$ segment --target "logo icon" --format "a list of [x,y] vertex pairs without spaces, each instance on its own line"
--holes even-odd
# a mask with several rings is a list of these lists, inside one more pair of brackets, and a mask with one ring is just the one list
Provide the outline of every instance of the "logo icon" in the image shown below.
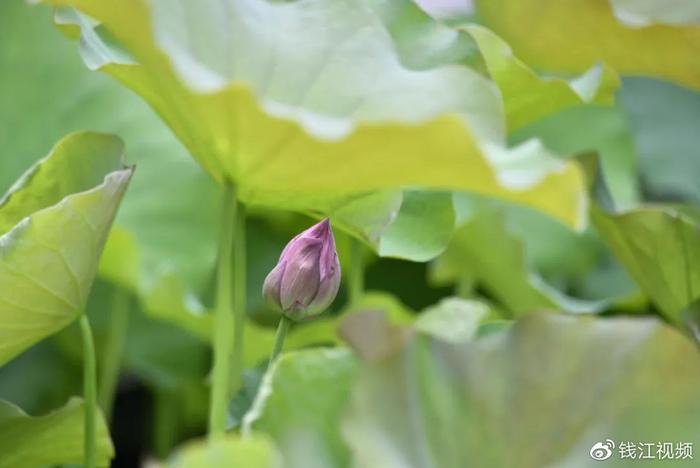
[[612,440],[608,439],[604,442],[599,442],[593,445],[589,452],[592,459],[599,461],[604,461],[611,457],[613,452],[611,451],[615,448],[615,444]]

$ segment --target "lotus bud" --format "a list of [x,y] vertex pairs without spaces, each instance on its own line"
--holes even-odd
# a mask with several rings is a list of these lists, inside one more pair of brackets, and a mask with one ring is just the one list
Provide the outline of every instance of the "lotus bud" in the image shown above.
[[334,301],[339,288],[341,273],[334,239],[329,220],[325,219],[293,238],[283,250],[276,266],[267,276],[263,285],[263,295],[267,302],[292,320],[299,320],[322,313]]

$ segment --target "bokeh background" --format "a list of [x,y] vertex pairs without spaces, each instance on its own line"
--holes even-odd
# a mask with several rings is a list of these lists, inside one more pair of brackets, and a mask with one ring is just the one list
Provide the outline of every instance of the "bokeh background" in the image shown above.
[[[117,454],[113,467],[132,467],[150,458],[165,458],[182,441],[205,434],[208,403],[207,379],[212,351],[203,338],[162,311],[174,307],[168,291],[179,291],[175,272],[192,281],[199,296],[192,298],[191,309],[208,309],[212,303],[219,210],[219,187],[189,156],[173,134],[140,98],[104,74],[89,71],[82,62],[75,43],[55,29],[49,8],[29,5],[21,0],[4,0],[0,6],[0,192],[4,192],[31,164],[48,153],[54,143],[69,132],[86,129],[119,134],[126,142],[128,162],[138,167],[116,221],[113,246],[127,246],[131,235],[148,247],[139,253],[168,288],[145,301],[127,282],[106,274],[97,279],[87,310],[95,326],[99,357],[111,342],[108,333],[118,319],[128,321],[122,367],[109,420]],[[461,223],[444,255],[428,263],[378,257],[365,248],[361,253],[367,265],[365,281],[367,290],[381,291],[387,300],[409,311],[419,311],[450,295],[477,297],[489,305],[494,316],[509,318],[531,309],[555,308],[566,302],[571,309],[608,315],[657,315],[655,311],[592,227],[579,233],[531,209],[466,194],[459,197]],[[507,135],[510,146],[538,136],[555,153],[573,155],[597,153],[608,170],[608,185],[637,201],[697,204],[700,200],[700,92],[661,77],[637,76],[623,72],[614,105],[575,106],[547,116]],[[43,414],[63,404],[72,395],[81,394],[81,353],[78,327],[74,325],[38,344],[0,369],[0,398],[11,400],[31,414]],[[289,238],[316,220],[300,214],[259,209],[250,211],[247,229],[249,269],[247,315],[262,326],[275,327],[276,317],[260,300],[261,283]],[[454,9],[451,2],[422,2],[427,10],[452,22],[465,16],[481,21],[486,14],[470,4]],[[250,403],[261,374],[260,368],[246,371],[246,387],[233,403],[232,414],[240,414]],[[337,233],[340,259],[347,268],[352,256],[347,234]],[[347,304],[345,285],[329,314],[338,314]],[[523,25],[537,28],[554,18],[522,18]],[[527,59],[527,47],[519,48],[515,32],[510,44]],[[107,252],[111,260],[122,255],[115,247]],[[126,315],[110,314],[115,307],[122,307]]]

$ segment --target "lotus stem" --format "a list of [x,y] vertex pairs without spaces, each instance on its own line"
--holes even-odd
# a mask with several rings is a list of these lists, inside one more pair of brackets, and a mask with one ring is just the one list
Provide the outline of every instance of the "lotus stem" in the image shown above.
[[291,321],[286,315],[282,315],[280,319],[276,334],[274,346],[273,347],[268,365],[268,369],[272,365],[282,351],[284,343]]
[[351,305],[356,305],[361,299],[364,294],[365,288],[365,283],[364,279],[365,271],[365,264],[364,249],[362,243],[358,240],[352,237],[351,242],[351,263],[349,279],[349,301]]
[[111,320],[108,337],[101,365],[101,371],[98,389],[98,401],[107,419],[111,421],[111,416],[115,393],[121,368],[129,320],[129,295],[125,290],[115,286],[113,295],[111,312],[110,316]]
[[[222,436],[226,430],[227,412],[231,390],[240,380],[243,343],[243,330],[245,315],[245,223],[243,206],[236,200],[235,187],[230,183],[224,184],[222,222],[218,254],[214,341],[214,359],[212,377],[209,422],[209,438]],[[235,245],[235,257],[233,254]]]
[[94,468],[96,464],[96,425],[97,405],[96,382],[96,361],[93,337],[87,314],[83,313],[80,319],[80,324],[83,348],[83,360],[84,364],[83,375],[84,376],[83,387],[85,406],[84,439],[84,468]]
[[246,221],[245,206],[236,200],[236,219],[234,241],[234,275],[233,279],[234,289],[234,330],[233,354],[230,361],[231,369],[231,376],[230,388],[231,392],[237,391],[242,383],[244,342],[244,335],[246,316],[246,267],[247,263],[246,256]]

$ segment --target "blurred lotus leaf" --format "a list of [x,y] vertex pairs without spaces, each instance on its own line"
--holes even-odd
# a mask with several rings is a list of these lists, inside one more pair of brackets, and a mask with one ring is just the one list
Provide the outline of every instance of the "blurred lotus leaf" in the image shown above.
[[[539,314],[523,317],[511,328],[456,345],[424,336],[416,336],[402,351],[381,360],[361,365],[342,423],[342,432],[352,453],[354,466],[375,467],[476,467],[517,466],[525,468],[547,466],[589,466],[591,447],[602,438],[642,441],[659,440],[698,442],[700,431],[700,405],[695,395],[700,379],[700,356],[693,343],[675,330],[652,319],[594,319]],[[634,466],[637,461],[615,459],[616,466]]]
[[[83,462],[83,426],[85,405],[81,399],[74,398],[61,408],[48,414],[37,417],[29,416],[16,406],[0,399],[0,468],[33,468],[37,466],[72,464],[77,464]],[[98,466],[107,466],[114,454],[114,450],[105,421],[100,414],[97,425],[96,461]]]
[[679,323],[679,314],[700,296],[700,216],[694,207],[686,206],[659,206],[646,206],[618,213],[607,213],[600,209],[594,210],[594,223],[604,240],[626,268],[630,275],[665,317],[675,323]]
[[189,442],[177,450],[167,465],[170,468],[282,468],[282,461],[274,447],[266,437],[258,435],[243,437],[236,437],[232,435],[213,441],[193,441]]

